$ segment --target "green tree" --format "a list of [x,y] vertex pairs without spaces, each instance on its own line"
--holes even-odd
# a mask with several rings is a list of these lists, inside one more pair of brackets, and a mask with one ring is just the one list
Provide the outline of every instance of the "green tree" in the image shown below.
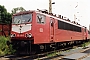
[[27,11],[22,7],[16,7],[18,8],[13,8],[12,10],[12,14],[14,14],[18,12],[25,11]]
[[7,11],[5,7],[0,5],[0,25],[2,23],[6,24],[10,24],[11,23],[12,15],[8,12]]

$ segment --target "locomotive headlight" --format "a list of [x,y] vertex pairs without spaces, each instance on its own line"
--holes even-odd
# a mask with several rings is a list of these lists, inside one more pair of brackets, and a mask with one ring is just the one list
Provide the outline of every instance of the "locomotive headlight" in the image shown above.
[[9,36],[14,37],[16,36],[16,34],[12,34]]
[[32,37],[32,34],[30,33],[25,35],[27,36],[25,37],[30,37],[28,38]]
[[28,37],[32,37],[32,34],[28,34]]
[[10,37],[13,37],[13,34],[11,34]]

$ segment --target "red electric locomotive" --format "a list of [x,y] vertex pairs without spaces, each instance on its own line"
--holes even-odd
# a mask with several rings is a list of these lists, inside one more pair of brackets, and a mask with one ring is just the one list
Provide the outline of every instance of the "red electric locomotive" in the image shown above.
[[62,45],[68,45],[66,44],[81,42],[79,41],[85,40],[87,39],[86,32],[86,28],[82,26],[77,23],[73,22],[69,22],[71,21],[68,19],[63,19],[63,16],[60,15],[57,17],[51,13],[49,13],[46,11],[26,11],[18,13],[17,13],[13,15],[12,20],[11,38],[11,41],[13,45],[13,48],[17,50],[16,51],[20,53],[31,54],[37,52],[35,51],[46,50],[51,49],[56,46],[59,47]]

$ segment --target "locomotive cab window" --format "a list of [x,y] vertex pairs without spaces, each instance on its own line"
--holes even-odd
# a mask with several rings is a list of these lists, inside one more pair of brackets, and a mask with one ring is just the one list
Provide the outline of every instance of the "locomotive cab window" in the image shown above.
[[45,16],[41,14],[37,14],[37,23],[41,24],[45,24]]

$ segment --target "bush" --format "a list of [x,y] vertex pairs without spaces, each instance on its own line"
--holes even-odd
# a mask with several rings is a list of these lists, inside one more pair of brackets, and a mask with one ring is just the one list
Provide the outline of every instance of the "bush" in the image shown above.
[[11,43],[10,45],[7,45],[7,41],[11,40],[10,39],[9,37],[0,36],[0,56],[1,56],[14,53],[14,49],[13,51]]

